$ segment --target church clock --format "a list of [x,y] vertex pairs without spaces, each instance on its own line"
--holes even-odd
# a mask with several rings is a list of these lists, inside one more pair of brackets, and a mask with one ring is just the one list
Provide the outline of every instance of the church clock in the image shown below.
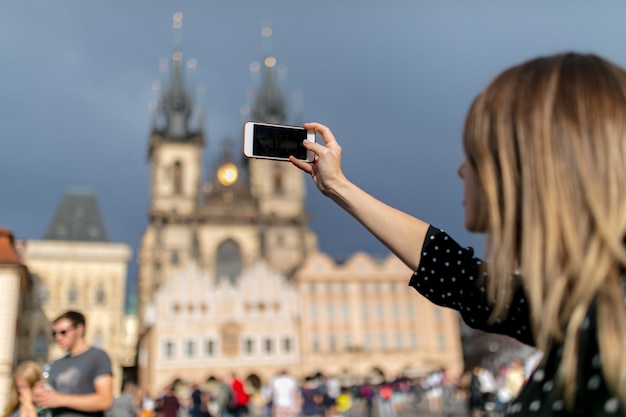
[[237,181],[238,177],[238,170],[236,165],[231,162],[227,162],[220,167],[217,172],[217,178],[221,185],[225,186],[229,186],[233,184]]

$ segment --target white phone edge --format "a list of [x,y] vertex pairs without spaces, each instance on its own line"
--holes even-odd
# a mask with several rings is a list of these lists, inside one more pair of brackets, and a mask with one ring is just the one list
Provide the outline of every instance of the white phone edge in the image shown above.
[[[283,127],[299,127],[297,126],[255,122],[249,121],[244,123],[243,134],[243,154],[246,158],[263,159],[285,161],[289,161],[289,159],[285,158],[262,156],[253,155],[253,139],[254,125],[263,125]],[[307,130],[307,141],[316,142],[316,136],[315,132],[311,130]],[[309,150],[306,157],[305,162],[313,162],[314,160],[315,153]]]

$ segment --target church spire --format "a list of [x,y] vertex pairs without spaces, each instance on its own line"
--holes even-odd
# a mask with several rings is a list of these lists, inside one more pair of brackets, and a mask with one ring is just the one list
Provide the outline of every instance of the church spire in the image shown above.
[[[277,82],[277,72],[276,67],[277,61],[275,57],[271,55],[271,51],[267,50],[263,65],[263,73],[260,87],[253,102],[251,112],[252,119],[256,121],[274,123],[286,123],[287,117],[287,104]],[[270,43],[272,32],[271,27],[266,23],[262,30],[262,35],[266,44]]]
[[183,140],[195,136],[195,133],[190,132],[189,121],[193,110],[192,99],[190,94],[185,87],[184,79],[182,43],[182,13],[178,12],[173,17],[174,51],[172,57],[172,67],[171,76],[169,84],[163,92],[161,100],[161,111],[165,120],[164,133],[167,138],[178,140]]

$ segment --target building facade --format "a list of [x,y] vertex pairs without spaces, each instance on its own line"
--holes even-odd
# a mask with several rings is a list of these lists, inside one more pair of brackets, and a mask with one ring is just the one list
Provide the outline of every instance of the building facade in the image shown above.
[[55,344],[51,334],[50,322],[67,310],[76,310],[84,314],[86,319],[86,330],[85,337],[88,343],[103,349],[110,355],[113,367],[115,389],[120,386],[124,368],[133,366],[135,361],[136,333],[132,335],[133,327],[128,325],[137,319],[125,315],[127,268],[133,251],[126,243],[109,243],[94,193],[88,190],[68,189],[62,199],[43,239],[18,242],[18,247],[22,260],[37,283],[36,301],[45,314],[45,326],[35,331],[32,352],[41,362],[54,360],[65,354]]
[[[257,388],[285,368],[299,378],[318,372],[356,382],[370,376],[389,379],[403,375],[418,376],[445,366],[457,374],[463,369],[457,313],[435,307],[406,286],[412,273],[393,256],[380,261],[360,252],[344,263],[337,263],[320,251],[305,208],[306,190],[304,174],[289,163],[258,159],[240,160],[228,146],[221,151],[217,168],[203,176],[202,158],[205,142],[204,123],[192,119],[194,101],[184,82],[182,50],[174,50],[169,83],[163,90],[147,148],[151,174],[149,221],[138,251],[139,268],[138,299],[139,336],[137,370],[140,384],[151,395],[157,395],[166,386],[174,382],[201,383],[235,372]],[[256,121],[287,123],[288,106],[276,79],[276,59],[267,55],[262,66],[262,83],[254,98],[249,118]]]

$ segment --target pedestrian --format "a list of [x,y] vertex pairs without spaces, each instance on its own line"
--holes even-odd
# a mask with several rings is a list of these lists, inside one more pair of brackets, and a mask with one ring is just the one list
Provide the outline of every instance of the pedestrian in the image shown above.
[[234,394],[230,384],[226,381],[225,377],[218,376],[217,379],[217,388],[215,394],[215,408],[217,411],[217,417],[231,417],[231,410],[236,408],[236,402]]
[[366,417],[373,417],[373,404],[375,396],[374,388],[372,386],[369,380],[370,379],[366,379],[360,388],[359,392],[359,396],[364,399],[365,403],[366,413]]
[[181,407],[181,404],[176,394],[175,393],[174,384],[170,384],[165,388],[165,392],[163,396],[159,399],[158,403],[158,407],[160,411],[160,415],[163,417],[177,417],[179,411]]
[[300,400],[299,395],[299,388],[295,379],[289,374],[287,370],[282,370],[272,381],[271,386],[273,413],[273,417],[296,417],[299,413],[297,406]]
[[[303,125],[321,135],[323,143],[304,142],[305,147],[316,154],[312,164],[289,157],[292,163],[310,175],[317,188],[353,216],[414,271],[409,284],[435,304],[459,310],[466,324],[485,331],[505,334],[545,352],[545,357],[516,398],[509,404],[509,412],[543,416],[562,415],[626,415],[626,313],[624,289],[626,262],[626,71],[606,60],[593,54],[563,53],[532,59],[503,71],[475,98],[467,114],[463,137],[465,160],[457,170],[464,183],[465,226],[470,232],[486,233],[485,262],[476,257],[473,250],[459,245],[444,231],[381,202],[351,183],[341,170],[342,149],[329,128],[316,122]],[[421,198],[435,198],[415,193]]]
[[314,382],[314,378],[311,376],[307,376],[300,390],[301,406],[301,415],[304,417],[324,417],[324,397]]
[[113,399],[111,362],[108,354],[101,349],[88,344],[85,339],[86,322],[83,314],[77,311],[67,311],[56,318],[53,322],[53,335],[57,343],[67,354],[52,363],[47,384],[41,381],[36,384],[33,390],[33,400],[41,408],[51,408],[54,417],[103,417],[105,411],[112,407]]
[[139,417],[140,404],[136,395],[137,393],[137,386],[133,381],[125,380],[122,384],[122,393],[114,399],[112,407],[105,413],[105,417]]
[[235,373],[231,373],[231,388],[233,392],[234,400],[234,405],[235,406],[231,407],[230,414],[234,417],[242,417],[248,413],[248,408],[249,396],[242,381],[239,379]]
[[336,404],[336,410],[339,415],[345,417],[349,417],[351,414],[353,402],[352,394],[348,388],[349,387],[341,386],[340,389],[340,393],[335,400]]
[[378,417],[397,417],[397,413],[393,401],[393,394],[394,394],[392,385],[388,381],[383,381],[380,385],[378,391]]
[[35,385],[42,378],[42,368],[36,361],[24,361],[18,365],[14,372],[10,390],[7,405],[1,417],[36,417],[38,413],[37,407],[34,403],[32,397],[32,390]]
[[210,393],[206,390],[201,388],[199,384],[192,384],[192,392],[190,396],[190,417],[210,417],[211,413],[210,408],[212,401],[212,397]]

